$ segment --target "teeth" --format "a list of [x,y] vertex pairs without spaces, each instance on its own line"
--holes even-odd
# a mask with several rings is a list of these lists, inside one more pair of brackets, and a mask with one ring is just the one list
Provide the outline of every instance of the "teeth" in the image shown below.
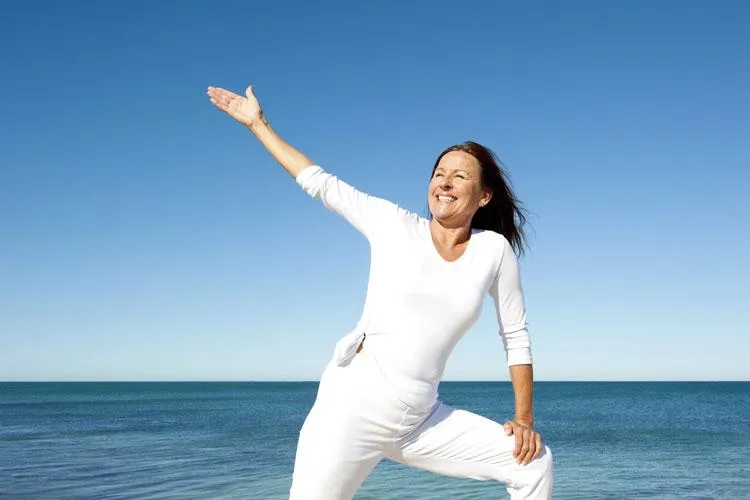
[[438,195],[438,200],[444,202],[450,202],[455,201],[456,198],[450,196]]

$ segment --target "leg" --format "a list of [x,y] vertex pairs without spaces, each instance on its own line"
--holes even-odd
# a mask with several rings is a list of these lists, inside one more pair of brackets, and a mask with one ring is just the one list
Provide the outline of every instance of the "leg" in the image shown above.
[[392,434],[386,432],[383,423],[403,414],[398,408],[394,408],[376,394],[368,384],[367,373],[361,359],[356,359],[349,367],[345,368],[329,365],[321,379],[315,403],[300,431],[289,500],[350,500],[372,470],[385,455],[388,447],[392,447]]
[[289,500],[350,500],[367,476],[383,457],[384,453],[375,446],[363,446],[346,426],[346,422],[335,414],[321,411],[322,407],[314,407],[308,416],[300,432]]
[[546,447],[539,458],[524,466],[518,465],[512,455],[516,438],[506,435],[501,424],[467,411],[453,409],[441,403],[423,424],[409,436],[393,459],[408,465],[445,475],[483,480],[493,480],[505,483],[512,500],[547,500],[551,498],[552,482],[552,459],[550,450]]

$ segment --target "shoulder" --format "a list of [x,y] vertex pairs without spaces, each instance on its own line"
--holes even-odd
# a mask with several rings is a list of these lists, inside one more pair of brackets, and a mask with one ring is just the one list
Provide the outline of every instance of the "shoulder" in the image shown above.
[[497,277],[501,274],[506,273],[517,266],[517,260],[513,249],[507,238],[501,234],[490,230],[479,230],[482,231],[472,237],[479,239],[482,254],[488,270],[493,276]]
[[382,204],[379,217],[381,222],[380,227],[389,237],[393,237],[400,241],[400,236],[407,236],[410,238],[422,233],[423,220],[419,215],[393,202],[389,201]]
[[507,252],[514,252],[508,240],[501,234],[491,230],[479,229],[472,237],[477,239],[483,250],[500,260]]

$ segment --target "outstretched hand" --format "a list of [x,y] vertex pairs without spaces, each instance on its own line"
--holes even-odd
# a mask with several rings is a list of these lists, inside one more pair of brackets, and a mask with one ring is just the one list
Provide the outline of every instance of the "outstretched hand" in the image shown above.
[[247,127],[254,125],[262,119],[262,111],[258,100],[255,96],[251,86],[247,86],[245,98],[235,93],[222,88],[212,87],[208,87],[207,93],[210,98],[210,102],[236,120]]
[[526,465],[541,455],[543,448],[542,439],[539,433],[534,431],[532,427],[516,420],[512,420],[504,423],[503,427],[507,435],[515,435],[515,446],[513,454],[514,458],[516,458],[516,462],[522,465]]

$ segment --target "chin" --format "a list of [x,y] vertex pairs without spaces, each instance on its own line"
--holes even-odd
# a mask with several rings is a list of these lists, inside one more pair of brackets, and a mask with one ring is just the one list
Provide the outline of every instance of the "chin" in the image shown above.
[[455,223],[455,218],[450,215],[444,215],[434,214],[433,212],[433,219],[438,222],[439,222],[444,226],[448,227]]

